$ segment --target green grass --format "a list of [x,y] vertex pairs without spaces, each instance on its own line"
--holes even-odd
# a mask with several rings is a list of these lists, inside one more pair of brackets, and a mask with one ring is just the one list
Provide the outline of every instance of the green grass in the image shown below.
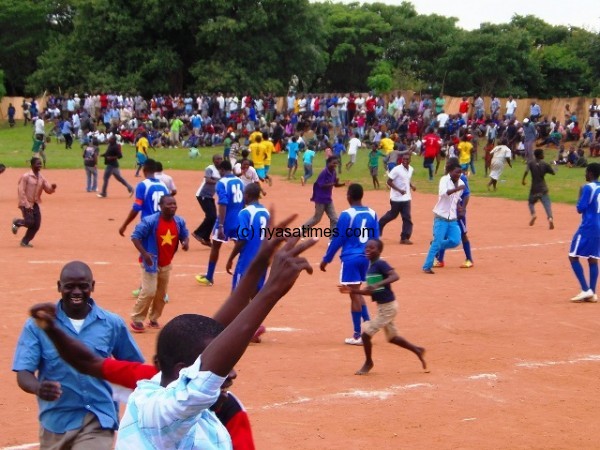
[[[489,179],[483,176],[484,171],[482,154],[483,145],[479,146],[479,159],[476,163],[476,174],[470,178],[470,187],[473,194],[479,196],[504,198],[518,200],[526,200],[528,196],[530,177],[528,177],[528,186],[522,186],[521,182],[525,166],[520,158],[513,162],[513,168],[506,167],[498,184],[498,192],[488,192],[486,186]],[[14,128],[9,128],[7,122],[0,122],[0,162],[9,167],[29,167],[28,161],[31,157],[32,135],[32,128],[19,122]],[[166,171],[173,169],[182,170],[202,170],[209,164],[214,153],[222,152],[222,146],[200,148],[200,157],[193,159],[188,158],[188,149],[166,149],[150,150],[150,157],[161,161]],[[585,182],[583,169],[560,166],[555,177],[547,176],[547,182],[549,186],[552,200],[556,202],[575,204],[579,188]],[[79,143],[75,142],[72,150],[67,150],[53,137],[46,150],[48,161],[48,168],[73,169],[83,167]],[[367,168],[367,149],[360,149],[355,167],[349,173],[344,169],[341,176],[342,180],[360,183],[367,189],[372,189],[372,181]],[[422,167],[422,158],[414,155],[411,163],[415,170],[413,181],[419,192],[436,193],[439,173],[435,182],[428,182],[427,170]],[[287,177],[287,154],[274,154],[270,174]],[[135,168],[135,148],[131,145],[123,145],[123,158],[120,162],[122,168]],[[315,174],[309,182],[313,182],[324,165],[324,158],[322,153],[315,158],[314,169]],[[546,151],[545,159],[549,162],[556,158],[557,150],[549,147]],[[301,158],[296,178],[290,183],[298,183],[303,172]],[[385,185],[385,175],[382,162],[379,177],[381,185]],[[343,156],[343,165],[347,160],[347,155]],[[101,146],[101,154],[106,147]]]

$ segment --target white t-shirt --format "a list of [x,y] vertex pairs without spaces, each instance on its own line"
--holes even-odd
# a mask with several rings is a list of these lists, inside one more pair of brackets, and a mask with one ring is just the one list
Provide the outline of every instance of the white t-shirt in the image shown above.
[[35,134],[45,134],[45,131],[44,120],[39,117],[38,118],[35,122]]
[[176,191],[176,186],[174,182],[172,177],[168,175],[161,172],[156,172],[155,174],[155,178],[163,182],[168,189],[171,194]]
[[450,173],[440,179],[438,190],[439,197],[438,201],[433,210],[434,214],[449,220],[457,220],[457,206],[463,191],[458,191],[448,196],[446,191],[454,189],[458,186],[462,186],[465,184],[460,178],[456,187],[454,183],[451,179]]
[[396,166],[389,172],[388,177],[393,183],[395,187],[405,191],[404,195],[399,192],[395,189],[390,189],[390,200],[392,201],[399,202],[410,201],[412,197],[411,193],[410,182],[414,171],[413,167],[409,165],[408,169],[401,164]]
[[338,104],[340,108],[340,111],[347,111],[347,108],[349,100],[346,96],[344,96],[338,99]]
[[511,101],[507,101],[506,106],[506,113],[510,115],[514,114],[515,111],[517,107],[517,103],[514,99]]
[[236,163],[234,167],[234,172],[240,179],[244,185],[244,187],[252,183],[257,183],[261,181],[254,167],[249,166],[247,171],[243,174],[242,172],[240,163]]
[[358,138],[354,137],[349,141],[348,148],[348,154],[351,155],[357,154],[358,149],[361,145],[361,141]]

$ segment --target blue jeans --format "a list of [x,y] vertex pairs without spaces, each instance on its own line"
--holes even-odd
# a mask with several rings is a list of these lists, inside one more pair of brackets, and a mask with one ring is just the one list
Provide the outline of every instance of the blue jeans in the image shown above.
[[431,244],[422,269],[431,269],[433,265],[435,255],[441,250],[457,247],[461,241],[461,232],[457,220],[450,221],[437,216],[435,215],[433,225],[433,239]]
[[86,188],[88,192],[96,191],[97,189],[97,169],[94,165],[94,167],[88,166],[84,166],[85,168],[87,183],[87,188]]

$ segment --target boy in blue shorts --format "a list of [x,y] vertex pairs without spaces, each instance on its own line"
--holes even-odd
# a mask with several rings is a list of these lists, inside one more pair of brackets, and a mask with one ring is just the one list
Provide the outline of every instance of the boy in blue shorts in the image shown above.
[[[359,289],[362,282],[366,281],[366,275],[369,263],[365,254],[365,247],[368,239],[379,239],[379,227],[376,213],[371,209],[362,205],[363,189],[360,184],[352,184],[348,187],[347,199],[351,207],[341,213],[331,241],[320,265],[321,271],[326,271],[326,267],[333,259],[338,249],[342,249],[340,258],[342,263],[340,278],[340,284],[349,286],[353,289]],[[351,314],[354,332],[352,337],[345,339],[345,343],[351,345],[362,345],[361,332],[361,319],[365,321],[370,320],[368,310],[363,296],[353,290],[349,293],[351,301]]]
[[289,181],[293,175],[295,178],[295,175],[298,165],[297,164],[297,156],[299,149],[299,145],[297,141],[297,137],[293,136],[289,142],[287,143],[286,148],[288,152],[288,179]]
[[380,258],[383,248],[383,243],[378,239],[373,239],[366,242],[365,253],[370,263],[367,274],[367,288],[363,289],[347,286],[339,286],[340,292],[371,296],[373,301],[377,302],[378,314],[373,320],[363,323],[361,336],[365,354],[365,364],[354,374],[359,375],[365,375],[373,368],[374,364],[372,358],[372,344],[371,339],[377,332],[383,328],[389,342],[411,351],[418,357],[424,370],[427,371],[427,366],[424,359],[425,349],[415,345],[398,335],[394,322],[398,307],[394,294],[390,287],[391,283],[399,280],[399,276],[389,264]]
[[[581,286],[582,291],[570,300],[574,302],[597,302],[596,288],[598,277],[598,260],[600,256],[600,183],[598,179],[600,175],[600,164],[592,163],[587,166],[585,176],[587,184],[582,186],[576,207],[578,212],[582,215],[581,223],[572,240],[569,257],[572,268]],[[587,258],[589,269],[589,285],[583,272],[583,267],[579,261],[579,257]]]
[[218,216],[213,229],[212,238],[212,243],[207,272],[205,275],[196,275],[195,278],[198,283],[205,286],[212,286],[214,282],[214,274],[218,260],[221,245],[230,239],[237,240],[238,222],[238,216],[244,205],[243,198],[244,186],[242,181],[233,174],[231,162],[227,160],[223,160],[219,167],[221,177],[216,185],[216,191],[218,198]]

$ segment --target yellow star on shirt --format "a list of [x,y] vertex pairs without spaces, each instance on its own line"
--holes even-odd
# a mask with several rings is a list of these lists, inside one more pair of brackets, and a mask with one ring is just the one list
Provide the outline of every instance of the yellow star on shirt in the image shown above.
[[163,239],[162,240],[161,246],[168,245],[173,245],[173,241],[175,238],[175,236],[171,234],[170,229],[168,229],[166,234],[159,236]]

